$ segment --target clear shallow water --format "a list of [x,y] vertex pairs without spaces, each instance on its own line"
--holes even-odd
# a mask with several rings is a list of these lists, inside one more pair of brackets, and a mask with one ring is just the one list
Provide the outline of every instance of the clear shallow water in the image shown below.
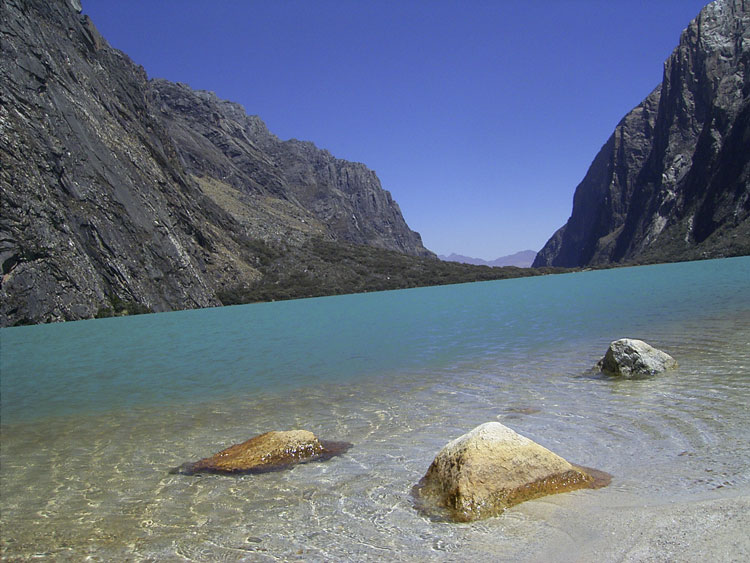
[[[642,536],[652,511],[683,502],[727,502],[744,507],[750,490],[750,258],[740,258],[463,285],[1,330],[0,540],[4,558],[204,560],[548,560],[551,545],[556,559],[567,560],[566,549],[611,543],[604,522],[635,518]],[[615,479],[608,489],[570,493],[519,505],[499,517],[465,526],[433,522],[414,511],[409,493],[443,444],[488,420],[498,420],[574,462],[608,471]],[[343,457],[281,473],[237,477],[168,475],[168,469],[264,431],[299,427],[309,429],[324,439],[351,441],[355,446]],[[589,370],[612,339],[624,336],[641,337],[677,357],[680,369],[644,382],[596,378]]]

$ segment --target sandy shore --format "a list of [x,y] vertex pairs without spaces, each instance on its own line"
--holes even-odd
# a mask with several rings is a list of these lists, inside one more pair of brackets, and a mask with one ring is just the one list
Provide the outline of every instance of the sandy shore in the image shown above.
[[536,553],[530,554],[528,561],[561,562],[742,562],[750,560],[750,489],[744,488],[726,495],[729,491],[666,503],[635,505],[625,500],[622,505],[615,504],[607,507],[588,507],[578,510],[571,506],[550,508],[549,503],[528,503],[524,510],[530,515],[549,511],[555,514],[547,521],[556,523]]

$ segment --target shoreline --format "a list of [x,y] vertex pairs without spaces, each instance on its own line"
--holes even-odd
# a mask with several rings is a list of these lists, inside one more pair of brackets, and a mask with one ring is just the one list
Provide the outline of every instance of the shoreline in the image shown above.
[[[669,561],[692,562],[718,561],[725,562],[750,560],[750,536],[747,532],[750,528],[750,487],[742,486],[734,490],[730,487],[720,494],[706,493],[686,498],[664,499],[658,502],[650,502],[644,496],[644,505],[639,505],[634,498],[620,505],[605,506],[577,503],[573,506],[558,506],[551,510],[555,518],[548,523],[555,528],[554,539],[529,557],[528,561],[570,562],[601,561],[658,562]],[[524,507],[528,514],[540,516],[546,509],[538,504]]]

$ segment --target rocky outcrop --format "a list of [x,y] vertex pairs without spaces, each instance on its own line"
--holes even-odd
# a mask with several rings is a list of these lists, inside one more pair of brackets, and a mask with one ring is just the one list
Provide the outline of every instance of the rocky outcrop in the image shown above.
[[352,444],[341,442],[320,442],[312,432],[304,430],[292,430],[288,431],[273,431],[264,433],[239,444],[233,445],[207,458],[202,459],[194,463],[187,463],[171,471],[188,475],[198,473],[222,473],[226,474],[247,473],[262,473],[287,469],[304,462],[327,460],[348,450]]
[[624,338],[612,342],[603,358],[597,363],[597,367],[605,374],[629,378],[648,377],[678,367],[677,361],[668,354],[651,346],[644,341],[633,339]]
[[718,0],[705,7],[681,35],[679,45],[665,63],[663,81],[645,100],[624,118],[594,160],[586,175],[575,191],[572,214],[566,225],[556,232],[537,256],[533,266],[587,266],[623,262],[656,262],[750,254],[750,44],[750,4],[743,0]]
[[63,1],[1,0],[2,56],[0,60],[0,187],[2,191],[0,222],[0,259],[2,263],[2,285],[0,291],[0,325],[89,318],[101,310],[135,302],[141,308],[157,311],[217,305],[216,289],[237,279],[249,281],[259,278],[252,249],[237,222],[203,193],[183,168],[166,130],[152,113],[147,96],[146,74],[123,54],[110,48],[87,17],[79,15],[74,7]]
[[88,318],[106,312],[160,311],[221,305],[221,292],[252,286],[264,276],[270,260],[317,237],[331,241],[345,241],[422,256],[433,256],[406,225],[396,204],[365,165],[342,161],[308,143],[276,140],[257,117],[247,116],[240,106],[164,81],[149,81],[143,69],[109,46],[88,17],[80,15],[80,3],[70,0],[0,0],[0,190],[0,268],[0,326]]
[[588,487],[604,486],[607,481],[599,471],[597,478],[581,468],[576,467],[552,452],[497,422],[487,422],[447,444],[437,455],[414,493],[421,508],[428,513],[438,514],[443,513],[453,521],[466,522],[497,515],[512,505],[541,496]]

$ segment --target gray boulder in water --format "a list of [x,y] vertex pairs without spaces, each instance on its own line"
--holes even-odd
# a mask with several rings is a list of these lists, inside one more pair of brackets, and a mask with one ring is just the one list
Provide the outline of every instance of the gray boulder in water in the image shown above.
[[677,361],[666,353],[651,346],[642,340],[624,338],[612,342],[603,358],[597,363],[597,367],[604,373],[629,378],[652,376],[667,370],[678,367]]

